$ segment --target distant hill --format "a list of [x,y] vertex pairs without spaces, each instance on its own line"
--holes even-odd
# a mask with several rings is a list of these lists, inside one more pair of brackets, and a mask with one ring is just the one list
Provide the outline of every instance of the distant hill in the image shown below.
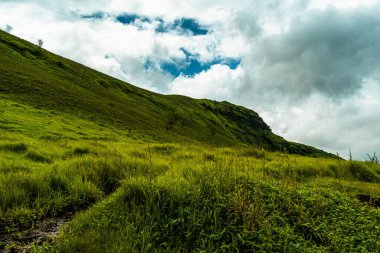
[[336,157],[313,147],[287,141],[281,137],[273,134],[270,128],[257,113],[249,109],[226,102],[219,102],[203,99],[199,100],[177,95],[162,95],[139,88],[42,49],[35,45],[0,30],[0,95],[5,98],[27,104],[33,107],[69,114],[119,129],[136,131],[157,141],[168,142],[196,142],[221,146],[247,144],[274,151],[286,152],[310,156],[315,156]]

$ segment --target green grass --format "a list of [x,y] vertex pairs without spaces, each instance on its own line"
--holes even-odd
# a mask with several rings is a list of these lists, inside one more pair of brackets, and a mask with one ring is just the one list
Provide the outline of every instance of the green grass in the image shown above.
[[[305,157],[280,153],[272,153],[250,148],[214,148],[195,145],[135,143],[131,141],[52,140],[25,138],[23,142],[29,151],[33,150],[50,158],[49,162],[31,160],[26,153],[2,150],[0,154],[3,158],[0,164],[0,224],[4,231],[12,233],[35,226],[45,218],[88,209],[76,216],[64,229],[54,243],[35,247],[37,251],[81,252],[176,251],[236,252],[245,250],[262,251],[295,251],[299,252],[316,251],[362,251],[375,252],[379,250],[380,231],[378,227],[380,220],[380,210],[362,203],[355,199],[356,194],[366,194],[380,198],[380,167],[369,163]],[[14,143],[7,140],[4,145]]]
[[35,247],[37,251],[80,252],[197,251],[213,252],[264,251],[307,252],[312,251],[333,252],[341,250],[346,252],[361,251],[375,252],[380,250],[380,210],[357,200],[356,194],[366,194],[376,198],[380,197],[380,166],[365,162],[305,157],[280,153],[273,153],[250,148],[215,148],[196,145],[135,143],[127,141],[39,140],[30,138],[23,141],[29,150],[38,150],[50,159],[50,163],[30,160],[25,153],[1,151],[6,157],[0,165],[0,188],[1,226],[10,233],[35,226],[45,218],[83,210],[66,226],[54,243]]
[[379,250],[379,234],[378,229],[379,211],[365,207],[345,195],[327,190],[303,187],[288,189],[276,184],[252,180],[234,179],[216,179],[207,173],[201,174],[186,180],[170,178],[160,178],[152,184],[148,179],[138,178],[125,181],[121,189],[106,200],[76,218],[64,231],[57,241],[55,249],[62,252],[125,252],[132,251],[185,252],[189,251],[224,252],[258,251],[269,252],[341,251],[350,252],[365,250],[375,252]]
[[[380,209],[367,202],[361,202],[356,198],[359,194],[380,200],[380,165],[368,162],[347,161],[307,146],[289,142],[271,133],[269,128],[255,112],[227,103],[155,94],[129,85],[52,54],[0,31],[0,168],[0,239],[11,235],[34,252],[380,252]],[[64,225],[57,239],[29,242],[21,236],[24,230],[38,230],[48,218],[74,215],[71,221]],[[0,250],[16,250],[19,246],[0,241]]]

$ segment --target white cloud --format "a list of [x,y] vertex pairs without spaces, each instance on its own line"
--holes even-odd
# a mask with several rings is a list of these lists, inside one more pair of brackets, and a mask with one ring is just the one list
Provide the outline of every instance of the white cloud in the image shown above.
[[242,74],[242,69],[238,68],[234,70],[230,69],[228,66],[224,65],[217,64],[212,66],[209,70],[201,72],[193,77],[180,76],[174,80],[171,84],[170,89],[170,93],[187,95],[196,98],[208,98],[218,100],[229,100],[233,99],[233,93],[239,84],[239,80]]
[[379,2],[376,0],[349,0],[339,1],[323,0],[319,0],[317,1],[312,1],[311,3],[311,7],[316,8],[323,9],[328,8],[333,6],[334,7],[341,9],[347,9],[359,7],[364,6],[370,6],[375,4]]
[[306,143],[312,143],[317,146],[322,147],[333,153],[338,152],[347,159],[350,148],[355,158],[365,158],[367,153],[372,153],[378,151],[380,146],[380,138],[378,135],[378,129],[380,129],[380,114],[378,110],[380,107],[380,101],[377,96],[380,92],[380,86],[377,80],[366,80],[363,84],[363,89],[353,97],[344,99],[339,102],[332,102],[327,98],[318,94],[314,94],[304,103],[300,105],[283,108],[274,113],[266,114],[261,115],[273,127],[274,132],[282,135],[291,140]]

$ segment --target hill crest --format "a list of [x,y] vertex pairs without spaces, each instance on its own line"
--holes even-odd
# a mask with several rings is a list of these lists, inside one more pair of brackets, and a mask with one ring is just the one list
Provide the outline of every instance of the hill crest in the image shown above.
[[66,113],[102,124],[125,130],[136,131],[157,141],[170,142],[197,142],[222,146],[246,144],[274,151],[279,151],[311,156],[317,156],[336,157],[319,149],[297,143],[289,142],[273,133],[270,128],[257,113],[251,110],[225,101],[220,102],[203,99],[193,99],[185,96],[175,95],[163,95],[139,88],[42,49],[31,43],[4,32],[0,30],[0,95],[4,98],[27,104],[36,108]]

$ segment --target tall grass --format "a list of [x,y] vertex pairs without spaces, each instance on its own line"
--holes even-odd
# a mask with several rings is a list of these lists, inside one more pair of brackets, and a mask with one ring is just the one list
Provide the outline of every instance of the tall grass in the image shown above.
[[259,149],[245,147],[235,148],[222,148],[177,144],[152,144],[105,141],[24,139],[21,143],[9,138],[0,143],[0,205],[0,231],[16,232],[22,229],[33,227],[46,218],[88,209],[74,218],[53,245],[35,246],[37,251],[82,252],[176,251],[236,252],[247,251],[356,251],[365,250],[375,252],[379,250],[380,233],[376,226],[380,220],[380,211],[354,198],[358,194],[365,194],[376,198],[380,197],[379,177],[380,166],[373,163],[332,159],[314,158],[278,153],[267,152]]
[[341,251],[350,252],[364,250],[377,252],[380,248],[380,234],[376,227],[380,217],[379,210],[363,205],[343,191],[335,191],[329,188],[310,187],[303,183],[297,185],[297,178],[293,179],[288,177],[275,180],[262,169],[253,167],[241,168],[243,162],[231,158],[209,162],[184,161],[151,182],[147,176],[132,177],[123,181],[122,185],[116,192],[93,208],[77,217],[66,229],[57,241],[55,249],[61,252],[136,252],[140,251],[175,252],[228,252],[255,251],[276,252],[283,251],[298,252],[322,251],[330,252]]

